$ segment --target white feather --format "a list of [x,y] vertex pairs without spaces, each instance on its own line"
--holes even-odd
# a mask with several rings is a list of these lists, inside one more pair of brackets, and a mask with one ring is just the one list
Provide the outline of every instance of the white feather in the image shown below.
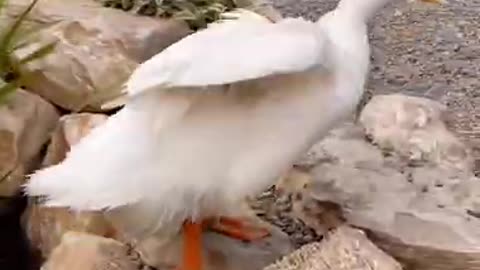
[[322,64],[322,55],[327,37],[317,34],[316,25],[301,19],[287,19],[275,24],[256,20],[227,21],[188,36],[164,50],[138,67],[127,82],[127,90],[130,95],[134,95],[151,88],[166,88],[196,86],[220,85],[278,74],[285,74],[304,71]]
[[[365,24],[354,16],[345,16],[354,10],[346,2],[353,6],[359,0],[342,0],[344,7],[327,14],[316,24],[297,19],[290,19],[274,24],[259,20],[231,23],[222,23],[184,39],[145,63],[133,74],[128,86],[132,96],[124,108],[74,146],[64,161],[58,165],[41,170],[32,175],[26,189],[31,196],[45,196],[49,206],[66,206],[83,210],[116,209],[122,218],[131,217],[137,232],[150,232],[159,229],[177,229],[186,218],[198,218],[226,213],[247,195],[258,192],[272,183],[288,170],[293,162],[342,118],[353,110],[362,94],[369,61],[369,50]],[[207,85],[210,91],[195,91]],[[177,86],[169,91],[164,91],[166,86]],[[387,0],[373,0],[372,5]]]

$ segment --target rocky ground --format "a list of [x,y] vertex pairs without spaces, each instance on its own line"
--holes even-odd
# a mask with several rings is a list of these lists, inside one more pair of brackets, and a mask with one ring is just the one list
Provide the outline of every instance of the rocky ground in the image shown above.
[[[417,5],[413,7],[405,1],[395,1],[377,15],[371,23],[372,69],[368,86],[369,94],[392,93],[402,93],[435,99],[447,105],[449,110],[450,125],[457,133],[474,147],[478,165],[477,172],[480,168],[480,82],[478,78],[480,73],[480,0],[458,1],[452,0],[442,7],[431,8]],[[275,7],[287,16],[301,16],[311,19],[315,19],[322,14],[335,7],[337,0],[272,0]]]
[[[440,8],[426,5],[411,6],[405,1],[394,2],[377,14],[370,24],[370,37],[372,49],[372,64],[365,97],[363,104],[367,103],[373,95],[399,93],[433,99],[447,106],[446,120],[450,128],[472,148],[476,174],[480,174],[480,81],[478,77],[480,73],[480,30],[478,26],[480,21],[480,0],[471,1],[452,1]],[[271,190],[260,196],[261,201],[259,207],[265,209],[276,208],[275,215],[265,217],[271,222],[283,228],[290,235],[298,246],[320,237],[301,220],[295,219],[285,214],[291,209],[292,196],[280,196]],[[314,20],[337,5],[338,0],[272,0],[273,5],[285,16],[302,17]]]

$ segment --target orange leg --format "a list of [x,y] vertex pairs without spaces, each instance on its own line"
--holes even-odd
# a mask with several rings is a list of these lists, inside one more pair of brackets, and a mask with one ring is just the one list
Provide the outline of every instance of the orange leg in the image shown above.
[[267,229],[258,227],[251,225],[244,221],[240,219],[225,217],[220,217],[219,219],[215,220],[208,221],[207,224],[208,228],[213,231],[218,233],[223,234],[235,239],[251,242],[251,241],[258,240],[270,235],[270,233]]
[[189,221],[186,221],[183,226],[184,237],[183,250],[183,256],[182,261],[181,270],[202,270],[203,266],[202,257],[202,246],[201,239],[202,229],[202,225],[203,224]]

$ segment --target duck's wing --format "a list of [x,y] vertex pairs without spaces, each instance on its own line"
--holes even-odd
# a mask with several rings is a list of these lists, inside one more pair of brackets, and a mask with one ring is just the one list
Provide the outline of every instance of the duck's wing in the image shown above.
[[301,19],[286,19],[276,23],[257,20],[244,20],[228,22],[217,24],[189,36],[172,45],[163,51],[139,66],[134,72],[126,84],[126,89],[129,97],[150,89],[173,89],[179,87],[194,87],[199,90],[204,86],[219,85],[260,78],[272,75],[293,73],[300,72],[323,65],[328,41],[326,35],[321,35],[318,25]]

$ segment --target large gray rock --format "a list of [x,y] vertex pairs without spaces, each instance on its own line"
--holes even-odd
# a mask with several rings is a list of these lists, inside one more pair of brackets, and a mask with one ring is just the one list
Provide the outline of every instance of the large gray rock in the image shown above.
[[402,268],[400,264],[373,244],[362,231],[343,226],[328,234],[324,241],[307,244],[281,260],[263,269],[265,270],[401,270]]
[[25,175],[29,173],[40,164],[40,153],[43,145],[48,141],[50,134],[56,126],[59,116],[56,110],[53,106],[36,95],[19,89],[17,92],[10,96],[5,104],[0,105],[0,196],[7,197],[12,196],[19,191],[20,186],[24,183]]
[[[326,203],[338,205],[346,222],[356,227],[364,229],[375,243],[413,269],[431,270],[448,269],[480,269],[480,180],[473,175],[469,165],[471,160],[468,149],[451,133],[447,130],[439,115],[439,105],[428,100],[398,96],[385,96],[372,99],[361,115],[362,127],[348,124],[335,130],[326,138],[313,147],[308,155],[296,165],[307,171],[311,178],[309,183],[304,186],[299,209],[304,214],[315,220],[315,209]],[[325,228],[310,221],[322,234]],[[372,144],[365,139],[367,134],[377,145]]]
[[[114,9],[101,7],[99,3],[87,0],[73,1],[46,0],[40,1],[32,11],[26,24],[36,30],[35,34],[30,36],[14,53],[15,59],[21,59],[30,54],[41,46],[52,42],[56,42],[55,50],[46,57],[31,62],[24,66],[24,71],[34,72],[26,84],[27,88],[62,108],[73,111],[88,110],[99,111],[103,103],[118,95],[122,85],[128,78],[136,66],[191,32],[186,25],[178,21],[138,16],[130,14]],[[9,1],[6,10],[7,17],[0,20],[1,24],[18,15],[31,1],[27,0]]]

